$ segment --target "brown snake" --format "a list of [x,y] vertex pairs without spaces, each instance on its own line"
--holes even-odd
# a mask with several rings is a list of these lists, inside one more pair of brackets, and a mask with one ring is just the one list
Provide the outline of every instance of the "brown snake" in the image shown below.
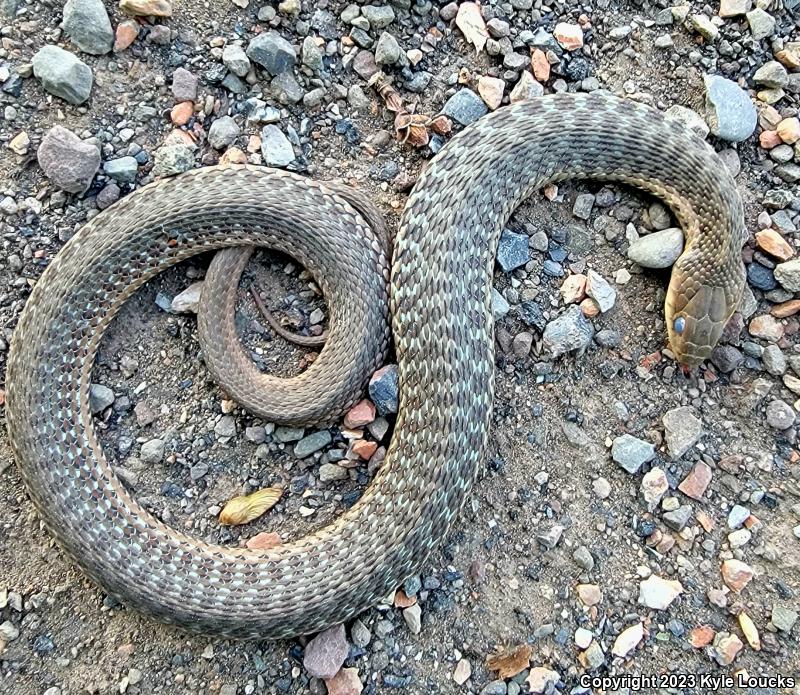
[[[87,403],[91,370],[102,335],[125,300],[157,273],[198,252],[233,246],[267,246],[288,252],[309,268],[326,294],[330,315],[330,336],[318,359],[268,411],[281,421],[322,422],[338,415],[361,394],[366,376],[380,364],[389,339],[385,258],[378,235],[336,189],[284,172],[252,167],[207,168],[145,186],[95,218],[64,246],[34,287],[15,331],[8,368],[7,422],[17,462],[33,501],[52,534],[88,575],[114,596],[156,618],[188,629],[238,637],[273,638],[313,632],[345,620],[374,604],[420,568],[451,528],[479,472],[488,436],[494,377],[494,347],[490,295],[495,251],[500,232],[516,206],[544,183],[588,177],[631,184],[668,202],[687,235],[686,248],[673,270],[665,309],[671,347],[678,360],[694,365],[709,355],[739,300],[745,276],[740,254],[743,214],[734,181],[710,146],[652,108],[597,93],[543,97],[495,111],[458,134],[429,165],[411,193],[394,246],[390,278],[392,330],[399,366],[400,404],[393,440],[383,465],[357,504],[320,531],[265,552],[207,544],[168,527],[140,508],[115,476],[98,443]],[[230,392],[252,405],[263,399],[240,350],[226,353],[241,381]]]

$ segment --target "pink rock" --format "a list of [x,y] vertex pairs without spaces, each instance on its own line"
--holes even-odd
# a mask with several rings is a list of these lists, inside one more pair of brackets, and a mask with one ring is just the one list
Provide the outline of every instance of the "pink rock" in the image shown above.
[[782,120],[777,127],[777,132],[783,142],[790,145],[796,143],[800,138],[800,121],[796,116]]
[[678,489],[690,498],[697,500],[701,500],[712,478],[712,471],[710,467],[703,462],[698,462],[684,480],[679,484]]
[[501,79],[488,76],[481,76],[478,81],[477,88],[479,94],[491,111],[496,109],[501,105],[505,86],[505,82]]
[[761,338],[770,342],[776,343],[784,336],[784,329],[778,320],[768,314],[764,314],[756,317],[752,319],[748,327],[750,334],[757,338]]
[[138,36],[140,28],[138,22],[131,20],[127,20],[120,23],[116,30],[113,51],[116,53],[126,50],[135,40]]
[[531,52],[531,68],[536,79],[540,82],[546,83],[550,76],[551,67],[545,53],[541,49],[537,48]]
[[354,442],[351,447],[352,452],[358,455],[362,460],[369,460],[378,448],[377,442],[364,440],[362,439]]
[[743,562],[735,559],[724,560],[721,566],[721,572],[723,580],[730,589],[738,593],[743,590],[748,583],[754,578],[754,571],[750,566]]
[[338,673],[348,654],[349,650],[346,638],[344,625],[340,624],[320,633],[310,641],[306,647],[303,664],[309,674],[313,677],[325,679],[333,679]]
[[344,421],[345,427],[353,429],[361,428],[374,421],[376,413],[375,405],[369,399],[363,399],[351,408],[346,415]]
[[743,647],[743,644],[737,635],[725,632],[721,632],[716,635],[713,644],[713,654],[715,659],[720,665],[725,666],[730,665],[734,660]]
[[328,695],[359,695],[364,689],[359,677],[357,668],[342,668],[334,677],[326,680],[325,682],[328,691]]
[[665,472],[657,467],[653,467],[643,478],[641,486],[642,494],[648,505],[648,508],[652,511],[669,489],[669,484]]
[[279,534],[275,532],[261,532],[247,540],[245,544],[247,548],[265,550],[278,546],[282,544],[282,540]]
[[683,588],[680,582],[671,580],[666,580],[656,575],[652,575],[647,579],[640,583],[639,603],[656,610],[666,610],[679,594],[683,592]]
[[580,584],[575,588],[581,601],[585,606],[590,607],[596,605],[602,601],[602,593],[598,585],[590,584]]
[[555,26],[554,35],[559,44],[567,51],[573,51],[582,47],[584,42],[583,31],[579,25],[561,22]]

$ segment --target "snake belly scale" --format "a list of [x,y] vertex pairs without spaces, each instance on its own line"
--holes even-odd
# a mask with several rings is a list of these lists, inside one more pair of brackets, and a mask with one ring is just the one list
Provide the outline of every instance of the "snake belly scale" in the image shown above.
[[[116,478],[97,441],[88,406],[89,378],[100,339],[121,304],[156,273],[198,252],[233,246],[269,246],[290,253],[310,269],[326,294],[330,311],[331,337],[311,369],[320,376],[346,358],[367,373],[382,360],[388,342],[385,261],[377,236],[358,211],[331,188],[288,173],[249,167],[208,168],[146,186],[92,220],[55,257],[32,291],[13,337],[7,380],[8,428],[18,465],[33,501],[51,533],[85,572],[115,597],[160,620],[192,630],[239,638],[276,638],[314,632],[348,619],[378,601],[422,566],[449,531],[478,476],[488,437],[493,392],[494,348],[490,296],[495,251],[500,233],[516,206],[546,182],[589,177],[627,183],[655,194],[669,204],[687,234],[686,249],[673,270],[666,306],[670,342],[677,358],[692,364],[708,356],[740,298],[744,275],[740,253],[743,214],[733,180],[709,146],[651,108],[597,93],[543,97],[495,111],[458,134],[428,166],[410,195],[393,248],[390,284],[391,327],[398,361],[400,401],[394,435],[384,463],[359,501],[327,528],[273,549],[257,551],[208,544],[171,529],[140,508]],[[355,228],[364,244],[347,243]]]

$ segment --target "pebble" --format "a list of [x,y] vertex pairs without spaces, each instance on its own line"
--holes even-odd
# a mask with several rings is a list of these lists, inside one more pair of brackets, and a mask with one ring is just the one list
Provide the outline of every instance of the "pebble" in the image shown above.
[[172,4],[167,0],[120,0],[119,6],[122,11],[133,16],[152,17],[160,17],[167,18],[172,16]]
[[103,166],[103,170],[106,175],[118,182],[131,184],[135,182],[139,164],[137,160],[131,156],[127,156],[111,160],[106,161]]
[[746,13],[747,21],[753,37],[756,41],[769,37],[774,33],[776,25],[776,21],[768,12],[758,7]]
[[755,130],[757,119],[756,111],[748,94],[732,81],[717,75],[705,75],[704,79],[706,94],[706,120],[710,128],[710,132],[721,139],[733,142],[740,142],[751,136]]
[[145,463],[157,464],[163,460],[165,449],[165,442],[160,439],[152,439],[141,445],[140,459]]
[[527,235],[513,232],[505,228],[500,237],[497,253],[497,261],[503,271],[507,273],[526,264],[530,260],[529,239]]
[[778,630],[789,633],[800,616],[798,612],[783,604],[778,603],[774,603],[772,607],[771,616],[771,622]]
[[272,124],[268,124],[261,130],[261,151],[264,161],[267,166],[280,167],[285,167],[295,160],[295,155],[294,150],[291,143],[278,126]]
[[591,553],[587,547],[583,545],[576,548],[572,555],[573,559],[577,565],[589,573],[594,567],[594,559]]
[[490,110],[495,110],[501,105],[505,87],[505,82],[501,79],[483,75],[479,78],[477,86],[478,92]]
[[644,441],[626,433],[617,437],[613,440],[611,454],[613,460],[629,473],[633,474],[637,473],[643,464],[651,460],[655,457],[655,447],[651,443]]
[[668,450],[673,459],[679,459],[693,447],[699,440],[703,433],[701,420],[697,417],[696,412],[691,406],[683,406],[669,410],[661,419],[665,429],[665,438]]
[[612,649],[612,654],[619,657],[626,657],[635,649],[644,637],[644,629],[641,622],[638,622],[624,630],[619,634],[614,643]]
[[192,284],[173,298],[170,306],[172,311],[178,313],[197,313],[201,296],[203,286],[203,282],[201,281]]
[[296,64],[297,58],[294,46],[275,31],[270,31],[259,34],[251,40],[246,51],[247,56],[265,69],[269,74],[276,76],[288,71]]
[[787,371],[787,361],[779,346],[772,344],[765,347],[761,356],[762,361],[767,372],[775,376],[781,376]]
[[391,6],[385,5],[366,5],[361,8],[361,13],[368,21],[371,29],[377,31],[385,28],[395,20],[395,13]]
[[616,299],[616,291],[600,274],[595,271],[590,269],[587,274],[587,278],[585,288],[588,296],[594,299],[602,313],[609,311],[614,306]]
[[712,469],[705,463],[701,461],[696,463],[690,472],[679,485],[678,489],[690,498],[697,500],[701,500],[712,478]]
[[736,559],[729,559],[722,562],[721,569],[722,579],[729,588],[737,593],[741,592],[754,577],[754,571],[748,564]]
[[484,102],[476,93],[471,90],[463,87],[450,97],[442,109],[443,114],[463,125],[469,125],[477,120],[488,112],[488,108]]
[[411,633],[416,635],[421,633],[421,607],[418,603],[403,609],[403,617]]
[[719,16],[723,18],[729,18],[746,15],[744,14],[751,9],[752,4],[752,0],[721,0],[719,12]]
[[582,47],[584,43],[584,36],[583,31],[579,25],[563,22],[558,22],[553,31],[553,35],[563,49],[570,51],[574,51]]
[[573,215],[583,220],[589,220],[595,201],[595,196],[589,193],[577,195],[573,208]]
[[90,384],[89,403],[92,414],[100,413],[113,404],[115,397],[113,390],[103,385],[97,384]]
[[576,352],[582,355],[591,343],[594,333],[593,325],[588,321],[579,307],[572,305],[566,311],[546,325],[543,335],[543,347],[546,353],[555,358],[570,352]]
[[787,430],[795,424],[796,415],[794,409],[784,401],[779,399],[774,399],[766,406],[766,421],[768,425],[774,429],[782,431]]
[[375,61],[377,65],[382,66],[393,65],[401,60],[404,56],[403,52],[396,38],[390,32],[383,32],[379,38],[375,48]]
[[686,129],[704,139],[710,133],[710,128],[702,116],[690,108],[679,105],[673,105],[664,112],[666,118],[680,123]]
[[300,459],[305,458],[318,451],[332,442],[332,436],[328,430],[320,430],[304,437],[294,446],[294,455]]
[[179,67],[173,72],[172,79],[172,93],[176,102],[195,101],[197,97],[198,77],[185,68]]
[[707,16],[701,14],[697,15],[692,15],[689,19],[690,26],[705,39],[710,42],[716,41],[719,36],[719,29]]
[[753,81],[757,84],[773,88],[781,87],[785,87],[788,81],[788,74],[785,67],[777,61],[768,61],[757,70],[753,75]]
[[663,518],[665,525],[671,529],[679,532],[683,530],[692,518],[693,514],[693,508],[689,505],[682,505],[675,509],[664,513]]
[[316,678],[331,679],[336,675],[347,657],[349,650],[346,638],[344,625],[340,624],[324,631],[315,636],[306,646],[303,660],[303,664],[309,675]]
[[155,164],[152,171],[153,175],[157,177],[161,176],[165,177],[179,174],[194,168],[194,153],[192,148],[184,144],[176,144],[174,145],[166,145],[158,149],[155,156]]
[[101,159],[99,150],[95,145],[83,141],[71,131],[57,124],[47,132],[37,150],[37,160],[49,180],[57,187],[70,193],[84,193],[90,186],[99,168]]
[[629,246],[627,254],[628,258],[644,268],[659,269],[671,267],[684,250],[684,234],[680,228],[668,228],[641,237]]
[[660,468],[654,466],[649,472],[644,475],[641,485],[641,489],[643,497],[650,511],[654,510],[662,498],[669,489],[669,482],[664,471]]
[[62,28],[76,46],[83,52],[95,55],[101,55],[111,51],[115,36],[106,10],[102,0],[68,0],[64,3]]
[[80,105],[88,100],[93,86],[93,77],[91,69],[73,54],[63,49],[53,45],[46,45],[35,53],[32,60],[34,74],[48,92],[74,105]]
[[240,77],[245,77],[251,68],[251,62],[244,49],[239,44],[229,44],[224,47],[222,54],[222,62],[231,72]]
[[725,632],[718,632],[714,638],[712,651],[714,659],[722,666],[726,666],[731,664],[743,647],[743,644],[737,635]]
[[769,314],[765,314],[753,318],[748,325],[748,331],[752,336],[776,343],[783,337],[784,331],[783,327],[779,321],[773,316]]
[[363,690],[363,685],[360,679],[357,668],[342,668],[333,678],[325,680],[325,685],[327,689],[327,695],[359,695]]
[[369,395],[371,400],[374,404],[378,414],[384,416],[397,412],[398,406],[399,390],[397,369],[397,365],[387,365],[376,371],[371,378],[369,384]]
[[526,682],[531,693],[538,695],[551,691],[560,680],[560,674],[553,670],[543,667],[536,666],[530,669]]
[[774,277],[783,288],[790,292],[800,292],[800,259],[794,259],[777,265],[774,270]]
[[542,84],[534,79],[530,72],[523,70],[518,81],[509,94],[509,102],[513,104],[538,97],[544,95],[544,88]]
[[664,579],[654,574],[645,580],[640,582],[638,602],[646,607],[657,610],[666,610],[671,604],[684,590],[682,584],[678,581]]
[[224,149],[231,145],[235,142],[241,131],[240,127],[232,117],[228,116],[222,116],[213,122],[208,132],[208,141],[211,146],[218,150]]

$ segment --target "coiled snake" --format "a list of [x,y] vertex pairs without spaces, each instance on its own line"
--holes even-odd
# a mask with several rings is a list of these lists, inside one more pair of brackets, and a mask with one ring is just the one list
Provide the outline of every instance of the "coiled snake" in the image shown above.
[[[282,403],[271,411],[276,420],[290,420],[293,407],[305,423],[329,421],[357,399],[370,372],[381,363],[388,342],[386,256],[378,233],[336,189],[284,172],[252,167],[205,168],[144,187],[93,219],[62,248],[34,287],[14,334],[8,369],[7,400],[8,426],[17,462],[34,503],[52,534],[87,574],[114,596],[157,619],[193,630],[245,638],[275,638],[313,632],[353,617],[417,572],[457,518],[480,467],[488,435],[493,392],[494,354],[490,292],[495,250],[501,230],[519,203],[544,183],[590,177],[630,184],[666,200],[686,232],[687,244],[673,271],[665,307],[671,348],[678,359],[692,365],[708,356],[739,300],[745,276],[740,255],[743,212],[733,179],[708,145],[652,108],[597,93],[543,97],[495,111],[459,133],[428,166],[410,195],[394,245],[390,282],[392,329],[399,367],[400,403],[394,435],[385,461],[359,502],[323,530],[270,550],[260,551],[210,545],[171,529],[140,508],[115,476],[98,443],[88,405],[90,374],[100,339],[123,302],[156,273],[198,252],[233,246],[268,246],[291,253],[314,273],[328,299],[331,329],[327,344],[313,367],[283,390]],[[240,367],[232,394],[252,402],[260,397],[241,348],[224,354]]]

